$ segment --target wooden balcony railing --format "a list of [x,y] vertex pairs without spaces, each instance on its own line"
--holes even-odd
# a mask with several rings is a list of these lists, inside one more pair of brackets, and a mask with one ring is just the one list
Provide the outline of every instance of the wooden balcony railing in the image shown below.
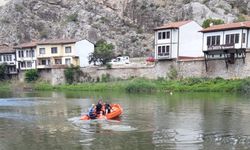
[[233,44],[224,44],[222,45],[210,45],[206,46],[209,48],[206,50],[219,50],[230,49],[234,49],[235,47],[235,45]]

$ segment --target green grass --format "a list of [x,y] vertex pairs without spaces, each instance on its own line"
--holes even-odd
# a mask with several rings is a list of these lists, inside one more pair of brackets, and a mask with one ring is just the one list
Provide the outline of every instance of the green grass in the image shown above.
[[[118,81],[104,82],[89,83],[65,84],[53,86],[49,83],[39,82],[33,83],[32,87],[36,90],[45,91],[49,91],[53,90],[58,91],[122,91],[132,93],[141,93],[162,92],[167,92],[171,91],[180,92],[229,92],[250,93],[250,78],[233,80],[228,80],[220,78],[210,79],[212,78],[190,78],[179,80],[168,80],[162,79],[156,80],[152,80],[141,78],[134,78],[134,79]],[[10,83],[6,82],[0,82],[0,90],[8,90],[11,88]]]
[[0,81],[0,92],[3,91],[10,91],[11,89],[11,83],[9,82],[4,81]]

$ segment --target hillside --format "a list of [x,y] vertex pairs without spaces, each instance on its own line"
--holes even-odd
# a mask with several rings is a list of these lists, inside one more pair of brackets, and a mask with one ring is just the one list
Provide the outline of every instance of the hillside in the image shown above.
[[13,44],[28,41],[32,39],[55,38],[65,38],[88,39],[93,42],[100,39],[104,39],[114,44],[116,52],[120,54],[128,54],[132,56],[139,56],[148,50],[153,50],[153,28],[157,26],[170,21],[174,21],[192,19],[201,24],[206,18],[218,18],[222,19],[226,22],[231,22],[239,20],[249,19],[250,11],[250,0],[90,0],[29,0],[9,0],[9,2],[0,7],[0,43],[9,43]]

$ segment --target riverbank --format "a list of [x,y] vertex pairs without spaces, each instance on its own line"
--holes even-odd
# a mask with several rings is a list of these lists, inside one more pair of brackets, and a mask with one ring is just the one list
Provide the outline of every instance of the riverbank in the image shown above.
[[44,82],[27,83],[7,82],[0,82],[0,91],[12,91],[10,90],[17,91],[15,90],[23,91],[27,90],[48,91],[66,91],[64,90],[71,91],[118,91],[132,93],[165,92],[184,92],[182,91],[189,92],[233,92],[250,93],[250,78],[242,79],[228,80],[220,78],[210,79],[212,78],[190,78],[178,80],[168,80],[162,79],[154,80],[150,80],[142,78],[134,78],[129,80],[114,81],[106,82],[101,82],[69,84],[65,84],[53,86],[51,84]]
[[11,82],[6,82],[0,81],[0,92],[3,91],[10,91],[11,89]]
[[47,83],[43,83],[41,82],[32,84],[35,90],[40,90],[44,91],[49,90],[56,90],[79,91],[106,91],[110,90],[115,91],[122,91],[132,93],[156,92],[180,92],[184,91],[189,92],[239,92],[248,93],[250,90],[250,78],[243,79],[227,80],[220,78],[211,79],[209,78],[190,78],[179,80],[164,80],[166,79],[151,80],[140,78],[126,80],[120,81],[102,82],[92,83],[88,83],[68,84],[53,86]]

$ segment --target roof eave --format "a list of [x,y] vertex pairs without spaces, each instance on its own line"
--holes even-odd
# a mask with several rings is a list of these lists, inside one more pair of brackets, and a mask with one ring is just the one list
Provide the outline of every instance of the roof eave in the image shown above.
[[250,27],[234,27],[236,28],[232,28],[218,29],[204,30],[198,31],[203,33],[212,32],[216,32],[225,31],[239,29],[250,29]]

